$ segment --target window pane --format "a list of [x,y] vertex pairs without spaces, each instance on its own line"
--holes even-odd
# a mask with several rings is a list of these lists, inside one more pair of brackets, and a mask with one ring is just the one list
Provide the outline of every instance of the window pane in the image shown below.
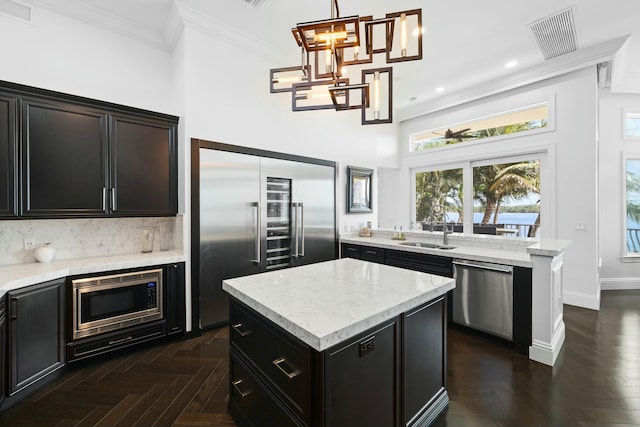
[[435,230],[442,230],[443,216],[448,223],[457,223],[460,227],[454,227],[454,231],[462,232],[463,204],[462,200],[463,188],[463,174],[462,169],[451,169],[416,173],[416,222],[422,222],[423,229],[429,230],[431,226]]
[[640,253],[640,244],[639,240],[640,234],[640,159],[628,159],[626,162],[626,218],[627,216],[626,233],[627,247],[628,253]]
[[504,113],[448,127],[417,133],[411,136],[410,151],[419,151],[442,146],[455,144],[463,142],[532,130],[546,127],[548,118],[548,108],[545,104],[525,108],[521,110]]
[[626,113],[625,118],[625,137],[640,137],[640,113]]
[[474,234],[483,234],[500,235],[514,237],[537,237],[540,225],[540,160],[535,160],[518,162],[495,164],[473,168],[474,202]]

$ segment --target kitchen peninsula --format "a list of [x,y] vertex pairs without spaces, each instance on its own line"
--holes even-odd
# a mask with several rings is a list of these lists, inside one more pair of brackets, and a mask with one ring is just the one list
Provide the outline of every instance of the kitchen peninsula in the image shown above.
[[516,350],[528,355],[530,359],[553,367],[564,341],[565,331],[563,316],[563,255],[571,241],[552,239],[521,239],[454,233],[448,236],[448,246],[442,246],[443,237],[442,232],[406,231],[406,241],[393,240],[393,230],[374,230],[371,237],[360,237],[356,235],[341,235],[342,255],[438,274],[453,276],[453,265],[458,260],[475,261],[513,267],[514,271],[513,297],[514,339]]
[[229,410],[239,426],[259,425],[324,427],[339,426],[427,426],[447,407],[446,372],[446,293],[455,287],[454,279],[353,259],[339,259],[285,270],[275,271],[223,281],[223,289],[231,295],[230,388]]

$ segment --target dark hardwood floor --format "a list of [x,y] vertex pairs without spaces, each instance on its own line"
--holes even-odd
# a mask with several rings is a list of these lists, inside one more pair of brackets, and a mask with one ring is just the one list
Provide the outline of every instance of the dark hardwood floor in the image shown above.
[[[602,306],[599,312],[565,305],[566,342],[553,368],[529,360],[525,357],[486,339],[455,330],[449,330],[448,386],[450,403],[447,413],[435,422],[437,426],[640,426],[640,291],[604,291],[602,297]],[[3,426],[235,426],[226,411],[228,363],[227,328],[220,328],[188,341],[175,341],[114,356],[107,360],[94,361],[73,367],[62,377],[4,412],[0,419]]]

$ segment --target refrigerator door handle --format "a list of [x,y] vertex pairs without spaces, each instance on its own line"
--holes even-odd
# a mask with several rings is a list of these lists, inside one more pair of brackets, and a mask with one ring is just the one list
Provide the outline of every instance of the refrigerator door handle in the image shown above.
[[300,244],[301,248],[300,255],[302,257],[304,257],[305,248],[305,244],[304,223],[304,207],[303,203],[299,203],[300,213]]
[[297,209],[298,203],[292,203],[291,206],[292,235],[293,249],[292,257],[297,258],[299,254],[298,228],[298,213]]
[[260,228],[260,224],[261,220],[260,215],[260,202],[253,202],[251,206],[255,208],[256,215],[254,239],[255,256],[252,262],[255,264],[260,264],[261,260],[261,249]]

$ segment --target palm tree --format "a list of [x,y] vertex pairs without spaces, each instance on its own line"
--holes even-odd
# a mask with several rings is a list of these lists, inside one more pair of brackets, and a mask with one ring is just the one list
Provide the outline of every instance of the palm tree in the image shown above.
[[445,210],[458,212],[460,218],[462,215],[462,169],[454,169],[452,170],[447,170],[424,172],[416,174],[416,220],[419,221],[430,217],[433,207],[437,205],[445,208]]
[[487,224],[494,216],[494,224],[498,222],[498,216],[500,205],[506,199],[519,200],[526,198],[531,193],[540,194],[539,169],[539,160],[507,164],[497,164],[474,168],[474,189],[475,197],[484,207],[485,212],[481,224]]

